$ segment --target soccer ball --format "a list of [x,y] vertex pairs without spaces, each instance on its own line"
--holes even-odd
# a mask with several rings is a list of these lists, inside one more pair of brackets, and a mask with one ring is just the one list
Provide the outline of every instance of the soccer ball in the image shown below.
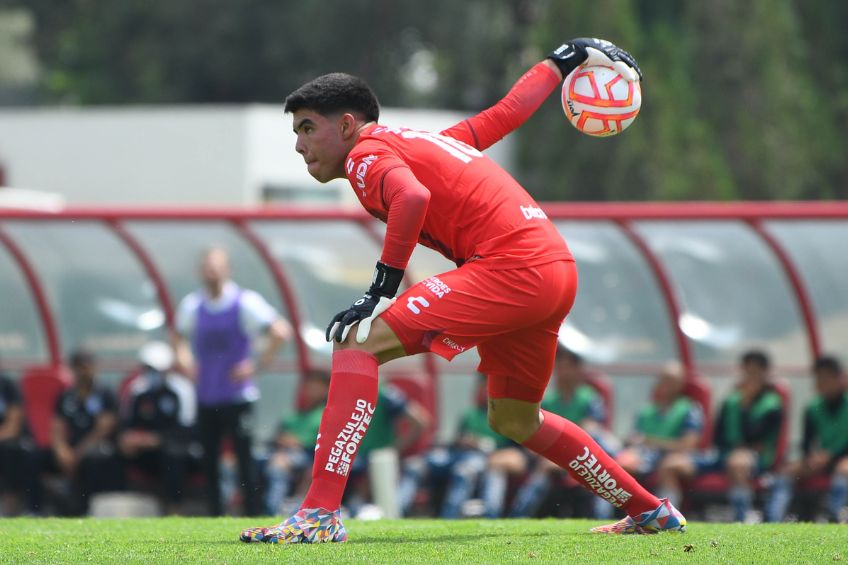
[[564,111],[569,121],[580,131],[591,136],[604,137],[620,133],[632,123],[639,112],[641,105],[641,92],[640,83],[628,81],[612,67],[602,66],[588,66],[577,68],[566,77],[562,86],[561,100]]

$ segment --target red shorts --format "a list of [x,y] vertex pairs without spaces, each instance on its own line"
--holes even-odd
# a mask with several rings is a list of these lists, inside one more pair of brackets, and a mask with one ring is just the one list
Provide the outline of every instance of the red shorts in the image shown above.
[[429,351],[449,360],[461,352],[477,346],[481,361],[477,371],[487,375],[489,396],[493,398],[510,398],[532,402],[540,402],[551,376],[560,326],[573,304],[577,287],[577,271],[574,261],[556,261],[536,266],[504,270],[492,270],[487,268],[485,259],[468,263],[457,269],[424,280],[401,294],[393,305],[380,316],[398,337],[408,355]]

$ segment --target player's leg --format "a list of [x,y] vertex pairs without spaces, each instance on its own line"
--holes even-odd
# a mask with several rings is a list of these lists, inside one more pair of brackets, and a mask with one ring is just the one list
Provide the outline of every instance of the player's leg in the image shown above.
[[257,485],[258,481],[256,467],[252,453],[253,403],[249,402],[226,407],[224,414],[226,418],[226,426],[232,435],[243,499],[243,512],[249,516],[259,515],[260,508]]
[[503,514],[506,498],[508,484],[510,477],[526,474],[528,464],[526,452],[518,447],[504,447],[493,452],[489,455],[486,467],[481,478],[481,490],[484,506],[484,516],[488,518],[500,518]]
[[242,531],[240,538],[243,542],[290,543],[342,542],[348,537],[339,517],[339,509],[351,469],[360,445],[367,431],[376,406],[378,393],[378,364],[406,355],[403,346],[390,327],[378,317],[373,323],[367,341],[362,344],[356,343],[354,331],[350,332],[346,341],[334,344],[329,392],[319,428],[312,469],[312,481],[299,511],[282,523],[268,528],[250,528]]
[[219,516],[223,514],[219,467],[221,436],[219,409],[215,407],[201,407],[198,411],[198,428],[203,452],[201,464],[208,510],[210,516]]
[[[243,541],[342,541],[340,530],[316,540],[300,526],[307,520],[317,524],[321,532],[331,531],[338,523],[337,511],[351,465],[376,404],[377,394],[377,368],[379,364],[404,355],[430,351],[448,359],[490,337],[528,324],[528,312],[541,310],[550,315],[551,296],[562,297],[564,292],[555,283],[574,271],[573,263],[562,262],[523,270],[494,270],[483,260],[465,264],[460,268],[420,282],[402,294],[373,324],[365,344],[357,344],[351,333],[345,343],[337,345],[333,356],[330,392],[320,427],[313,469],[313,481],[303,505],[303,512],[312,508],[315,512],[297,515],[275,528],[256,528],[243,532]],[[562,318],[570,305],[570,300],[562,309]]]
[[478,481],[486,466],[486,455],[481,451],[474,449],[454,450],[449,463],[448,474],[449,475],[443,502],[440,511],[440,518],[451,519],[460,518],[462,514],[462,508],[465,502],[469,500]]
[[561,312],[533,326],[488,340],[477,348],[481,356],[480,371],[488,375],[489,411],[490,425],[497,431],[565,469],[582,486],[628,513],[628,517],[617,523],[595,531],[615,533],[650,533],[664,529],[682,530],[686,520],[669,502],[660,500],[645,489],[628,473],[582,428],[562,417],[540,409],[540,403],[552,371],[560,323],[566,312]]
[[681,453],[673,452],[661,456],[656,467],[656,474],[658,486],[658,492],[661,497],[667,498],[674,504],[680,504],[683,497],[683,488],[682,484],[685,479],[695,475],[695,470],[694,463],[688,453]]
[[736,449],[729,454],[726,463],[726,471],[731,484],[728,497],[734,512],[734,520],[738,522],[744,522],[752,506],[754,493],[751,484],[757,464],[757,455],[749,449]]
[[565,469],[582,486],[628,513],[628,517],[617,523],[596,531],[606,533],[651,533],[661,530],[681,530],[685,525],[685,519],[666,501],[662,501],[650,493],[622,468],[579,426],[555,414],[539,409],[538,401],[519,400],[514,398],[490,398],[490,420],[494,429]]

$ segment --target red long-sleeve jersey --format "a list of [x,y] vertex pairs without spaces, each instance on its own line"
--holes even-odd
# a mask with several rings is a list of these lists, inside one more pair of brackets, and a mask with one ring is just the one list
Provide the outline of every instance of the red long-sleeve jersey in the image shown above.
[[496,269],[537,265],[556,260],[572,260],[571,254],[559,233],[532,197],[505,171],[481,152],[523,123],[538,107],[559,83],[559,77],[542,62],[527,72],[495,106],[438,134],[373,124],[362,131],[346,162],[347,176],[362,205],[374,216],[388,223],[381,261],[391,266],[405,268],[416,242],[434,249],[459,265],[471,259],[492,259],[485,263]]

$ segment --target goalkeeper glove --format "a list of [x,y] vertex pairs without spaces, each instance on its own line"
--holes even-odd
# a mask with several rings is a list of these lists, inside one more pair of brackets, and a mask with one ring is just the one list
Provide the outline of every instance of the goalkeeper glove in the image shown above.
[[612,67],[629,81],[641,81],[642,73],[633,57],[627,52],[608,41],[595,38],[577,38],[565,43],[547,55],[559,68],[564,78],[577,68],[585,63],[590,66],[598,65]]
[[353,325],[358,323],[356,338],[356,343],[364,343],[368,336],[373,320],[391,306],[396,301],[394,297],[403,278],[404,270],[391,267],[379,261],[376,266],[371,286],[367,292],[347,309],[335,315],[327,328],[326,337],[328,343],[332,339],[340,343],[344,341]]

